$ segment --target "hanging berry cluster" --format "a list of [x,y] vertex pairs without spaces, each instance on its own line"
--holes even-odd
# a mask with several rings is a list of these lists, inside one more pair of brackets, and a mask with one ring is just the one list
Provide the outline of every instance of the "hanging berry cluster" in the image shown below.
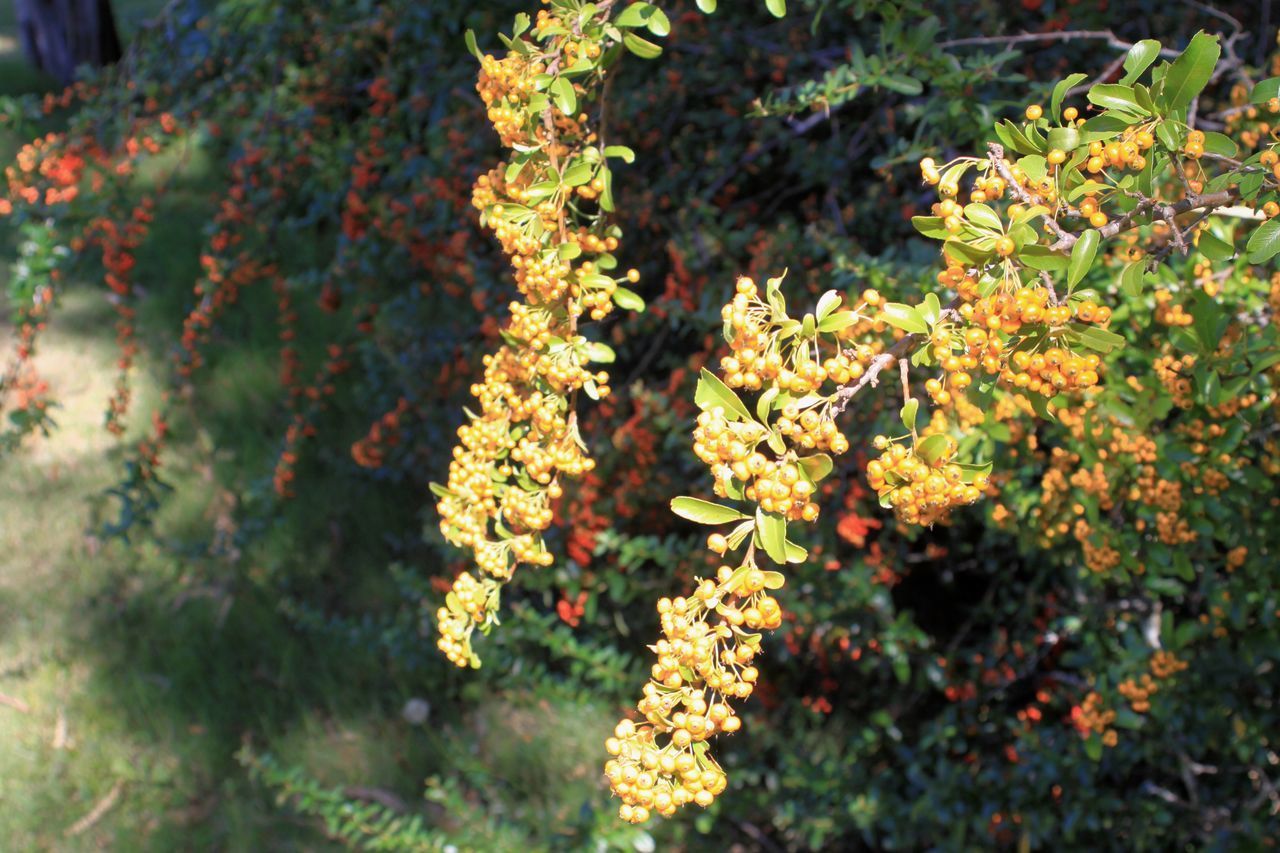
[[503,346],[484,358],[484,379],[471,387],[479,408],[459,430],[446,486],[432,485],[446,540],[472,552],[481,576],[461,573],[438,613],[439,647],[458,666],[480,666],[470,640],[476,627],[486,631],[496,622],[500,590],[520,564],[547,566],[553,561],[541,535],[552,524],[552,503],[562,495],[563,479],[579,477],[594,467],[578,429],[576,406],[580,391],[595,400],[609,395],[608,374],[588,365],[613,361],[612,350],[579,334],[580,319],[601,320],[616,306],[640,311],[643,300],[622,284],[638,281],[636,270],[615,276],[620,231],[608,218],[614,208],[608,158],[634,159],[629,148],[605,145],[589,116],[620,43],[645,56],[657,49],[629,30],[644,25],[661,36],[670,26],[658,8],[638,2],[610,21],[610,1],[588,6],[555,0],[533,20],[519,15],[505,57],[482,56],[477,89],[486,106],[489,120],[511,157],[475,181],[472,202],[510,260],[520,300],[511,304],[511,318],[502,330]]
[[[875,374],[896,358],[875,341],[879,294],[867,290],[856,308],[840,310],[842,297],[833,290],[822,296],[814,312],[797,319],[788,315],[780,277],[767,280],[764,295],[750,278],[739,279],[733,300],[723,309],[725,337],[732,351],[721,360],[721,378],[704,369],[694,398],[701,410],[694,433],[694,452],[711,470],[717,497],[754,504],[751,514],[723,504],[683,496],[671,502],[674,513],[700,524],[733,526],[708,536],[708,548],[725,560],[713,578],[701,579],[692,595],[658,601],[662,638],[651,648],[658,657],[637,707],[641,720],[622,720],[605,746],[611,757],[604,768],[614,793],[621,797],[620,818],[635,823],[655,813],[667,817],[687,803],[709,806],[727,785],[725,773],[708,751],[708,739],[719,732],[732,733],[742,726],[732,702],[750,697],[760,674],[754,662],[761,648],[761,631],[779,628],[784,615],[772,591],[784,586],[784,574],[761,567],[762,555],[777,566],[806,560],[806,550],[789,539],[788,522],[814,522],[821,512],[815,500],[820,484],[851,445],[834,423],[855,390],[875,381]],[[950,506],[978,499],[985,470],[953,463],[956,441],[941,433],[919,439],[913,427],[917,401],[905,386],[904,422],[910,434],[894,441],[893,449],[912,464],[871,471],[872,485],[907,518],[910,500],[929,506],[926,515],[911,520],[928,522],[942,518]],[[757,393],[752,407],[745,403],[735,388]],[[729,560],[724,555],[741,550],[742,555]]]

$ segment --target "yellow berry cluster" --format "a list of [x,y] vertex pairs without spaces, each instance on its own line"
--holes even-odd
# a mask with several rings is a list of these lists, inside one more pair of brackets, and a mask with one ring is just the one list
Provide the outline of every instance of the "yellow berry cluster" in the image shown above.
[[954,507],[976,503],[988,486],[987,474],[979,474],[967,483],[964,469],[953,461],[957,449],[955,441],[948,436],[934,435],[924,441],[940,440],[937,452],[921,455],[921,444],[911,447],[883,436],[876,436],[873,446],[882,451],[879,457],[869,462],[867,468],[868,483],[886,505],[892,506],[899,520],[909,524],[931,525],[944,519]]
[[[841,385],[860,379],[875,352],[866,345],[845,351],[840,348],[836,339],[849,339],[857,330],[854,323],[844,327],[827,339],[813,334],[795,334],[803,329],[804,323],[790,318],[774,304],[761,300],[757,285],[751,278],[742,277],[737,281],[734,299],[722,308],[722,317],[732,331],[729,343],[732,353],[721,358],[721,368],[726,386],[758,392],[765,384],[776,385],[781,391],[800,396],[819,391],[827,380]],[[861,312],[855,312],[853,318],[862,319]]]
[[[1146,167],[1146,158],[1143,152],[1149,150],[1154,144],[1154,136],[1149,125],[1144,124],[1127,128],[1118,140],[1108,142],[1094,141],[1089,144],[1089,158],[1085,164],[1085,169],[1091,174],[1098,174],[1109,168],[1117,170],[1128,169],[1132,171],[1140,171]],[[1090,222],[1095,228],[1107,224],[1104,218],[1101,222]],[[1203,133],[1199,140],[1203,143]]]
[[[545,9],[533,36],[543,44],[536,52],[517,39],[505,57],[483,56],[477,87],[501,143],[512,152],[509,160],[477,178],[471,199],[508,256],[522,301],[513,302],[502,346],[484,358],[484,379],[470,388],[479,408],[459,429],[446,487],[434,486],[441,530],[448,542],[471,551],[483,578],[460,574],[438,615],[440,649],[458,666],[480,665],[469,644],[473,630],[494,624],[500,589],[520,564],[546,566],[553,562],[541,535],[552,524],[551,502],[562,494],[561,478],[576,478],[594,467],[577,429],[575,403],[580,389],[597,398],[609,395],[608,374],[587,368],[603,349],[578,334],[578,321],[585,313],[598,320],[611,311],[619,280],[603,273],[614,267],[619,231],[604,214],[568,204],[572,196],[581,204],[597,197],[605,184],[597,135],[576,105],[602,70],[570,80],[557,74],[581,56],[600,57],[602,46],[549,24]],[[542,93],[553,88],[573,98],[550,98]],[[639,274],[630,270],[625,279],[634,282]],[[608,7],[598,13],[603,23]]]
[[1159,691],[1158,680],[1168,679],[1187,668],[1188,664],[1180,659],[1173,653],[1166,650],[1159,650],[1154,653],[1150,662],[1151,673],[1144,673],[1136,679],[1130,678],[1120,683],[1117,689],[1119,693],[1127,699],[1135,712],[1144,713],[1150,710],[1150,697]]
[[[860,310],[836,311],[841,299],[834,292],[824,296],[817,312],[797,321],[787,316],[777,279],[768,280],[768,298],[762,301],[754,281],[739,279],[732,301],[723,309],[730,352],[721,362],[723,380],[705,370],[698,391],[699,415],[694,433],[694,453],[712,469],[717,496],[756,503],[754,517],[722,505],[682,497],[672,504],[677,513],[705,524],[735,523],[729,535],[715,531],[707,539],[708,548],[716,554],[747,547],[736,565],[721,564],[714,578],[699,579],[693,595],[658,601],[662,637],[651,648],[657,657],[637,708],[639,720],[623,719],[607,742],[606,777],[621,802],[619,813],[623,820],[641,823],[653,814],[668,816],[687,803],[708,807],[727,785],[726,773],[709,753],[709,738],[738,731],[742,723],[732,703],[750,697],[760,675],[754,661],[761,650],[761,631],[780,627],[784,614],[772,591],[782,587],[784,575],[760,568],[760,550],[777,564],[803,558],[805,551],[787,540],[786,522],[817,519],[816,483],[832,470],[830,456],[848,450],[848,440],[834,427],[834,404],[839,388],[822,389],[858,379],[877,353],[869,346],[842,347],[842,343],[875,326]],[[754,415],[733,389],[759,391]],[[873,304],[879,296],[869,291],[862,303]],[[682,511],[679,500],[695,505]]]
[[1116,714],[1115,710],[1105,709],[1101,695],[1096,692],[1090,692],[1073,715],[1076,725],[1082,732],[1101,734],[1104,746],[1113,747],[1118,743],[1118,734],[1112,726],[1115,722]]
[[737,569],[721,565],[716,580],[701,580],[693,597],[664,598],[657,602],[663,636],[652,648],[657,657],[638,709],[644,719],[638,726],[630,720],[620,722],[605,747],[611,757],[604,768],[613,792],[621,798],[620,817],[631,822],[645,821],[652,811],[667,817],[688,802],[707,807],[727,784],[725,773],[708,753],[705,742],[719,732],[734,733],[742,724],[728,700],[747,699],[752,693],[759,674],[753,662],[760,648],[759,629],[775,629],[781,625],[783,611],[766,588],[782,586],[781,574],[761,571],[750,559]]

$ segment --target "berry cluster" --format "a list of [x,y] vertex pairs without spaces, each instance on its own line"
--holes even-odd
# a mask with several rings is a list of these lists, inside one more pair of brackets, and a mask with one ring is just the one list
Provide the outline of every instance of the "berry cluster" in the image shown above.
[[965,470],[953,461],[957,449],[956,442],[948,436],[934,434],[910,447],[903,442],[891,440],[885,436],[876,436],[873,445],[883,453],[867,465],[868,484],[879,496],[882,503],[892,507],[898,518],[905,523],[929,526],[944,519],[953,508],[974,503],[981,497],[988,484],[986,473],[968,477]]
[[[802,558],[805,551],[787,540],[787,521],[813,522],[818,516],[817,483],[833,468],[829,454],[845,453],[849,443],[834,424],[839,385],[861,378],[877,352],[869,346],[844,346],[874,325],[861,310],[837,310],[842,298],[833,291],[822,298],[817,312],[797,321],[787,315],[778,277],[768,280],[764,300],[752,279],[741,278],[723,314],[730,353],[721,360],[723,380],[705,371],[696,398],[702,410],[694,432],[694,453],[712,469],[717,496],[755,503],[756,516],[685,497],[672,504],[677,513],[705,524],[738,520],[730,534],[711,533],[707,548],[720,556],[751,541],[737,565],[721,564],[714,579],[699,580],[694,595],[658,601],[662,638],[651,648],[657,657],[637,708],[641,721],[623,720],[605,746],[611,757],[605,769],[613,792],[621,798],[620,817],[631,822],[645,821],[653,812],[667,817],[685,804],[710,805],[727,784],[725,773],[709,754],[707,741],[716,734],[736,732],[742,724],[730,701],[749,698],[760,675],[754,663],[762,645],[760,631],[777,629],[783,622],[782,608],[770,591],[783,587],[784,575],[759,568],[758,548],[777,564]],[[759,391],[753,416],[734,389]],[[862,305],[873,304],[879,296],[868,291]]]
[[[588,341],[577,332],[582,315],[601,320],[626,293],[640,301],[607,272],[615,268],[619,229],[608,221],[603,195],[608,175],[597,132],[591,128],[582,104],[605,73],[603,68],[571,78],[563,72],[582,58],[597,59],[612,39],[606,32],[607,5],[569,31],[551,11],[542,11],[528,41],[517,34],[504,58],[482,57],[477,89],[486,106],[490,123],[511,155],[507,161],[477,178],[471,200],[509,258],[522,302],[511,303],[511,319],[501,333],[505,344],[484,359],[484,379],[470,388],[479,408],[459,429],[446,487],[434,486],[442,533],[450,543],[470,550],[485,580],[462,574],[439,611],[440,647],[456,665],[480,665],[469,646],[474,628],[489,628],[499,603],[499,589],[521,563],[547,567],[553,560],[541,537],[552,521],[551,502],[562,495],[561,478],[578,478],[595,467],[579,434],[575,404],[580,390],[597,400],[610,394],[607,373],[587,368],[590,362],[611,360],[609,348]],[[633,269],[622,278],[635,283],[639,275]]]

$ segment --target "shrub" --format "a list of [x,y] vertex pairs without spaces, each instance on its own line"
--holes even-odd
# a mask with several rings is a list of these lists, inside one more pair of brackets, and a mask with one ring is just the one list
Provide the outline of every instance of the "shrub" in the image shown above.
[[[194,152],[210,159],[216,185],[188,310],[171,347],[175,391],[131,447],[111,532],[143,530],[163,497],[164,443],[193,425],[178,408],[208,362],[236,355],[235,311],[276,313],[280,371],[269,472],[221,471],[243,495],[242,548],[286,514],[315,515],[306,484],[329,480],[414,501],[434,478],[439,506],[419,545],[384,549],[424,568],[409,584],[441,622],[436,640],[454,663],[477,666],[471,632],[491,629],[483,688],[588,692],[621,707],[647,665],[652,679],[638,710],[607,741],[609,779],[631,821],[693,802],[709,810],[662,833],[715,847],[730,833],[761,846],[1103,846],[1243,845],[1274,837],[1275,542],[1277,230],[1276,67],[1246,19],[1208,18],[1229,32],[1178,37],[1167,9],[1142,3],[1044,18],[1035,2],[1016,12],[887,3],[771,3],[701,15],[715,6],[551,2],[538,18],[518,17],[504,57],[479,51],[508,9],[462,15],[451,4],[220,4],[179,42],[144,37],[120,67],[5,114],[33,128],[77,104],[66,126],[17,153],[4,209],[25,235],[23,263],[9,282],[21,349],[0,390],[11,399],[6,448],[50,424],[47,391],[30,372],[30,354],[66,277],[91,268],[113,294],[122,360],[106,425],[126,435],[142,251]],[[271,576],[301,627],[333,633],[357,615],[319,595],[325,581],[300,565]],[[351,637],[381,644],[398,666],[417,666],[415,621]],[[331,816],[338,794],[255,764]],[[476,398],[446,480],[444,448],[469,390]],[[459,96],[475,71],[458,45],[482,55],[478,102]],[[655,599],[664,635],[648,654]],[[432,684],[462,684],[424,662]]]

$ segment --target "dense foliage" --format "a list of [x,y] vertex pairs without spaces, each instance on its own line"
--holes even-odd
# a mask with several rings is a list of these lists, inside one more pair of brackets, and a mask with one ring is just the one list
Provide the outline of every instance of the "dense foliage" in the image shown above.
[[[690,801],[710,808],[650,831],[672,841],[722,850],[727,836],[758,847],[1246,847],[1277,835],[1277,512],[1277,397],[1280,207],[1273,124],[1280,113],[1273,42],[1248,3],[1233,16],[1146,3],[1050,4],[835,2],[732,4],[555,3],[498,43],[519,2],[462,13],[454,3],[272,4],[227,0],[200,16],[181,10],[139,38],[121,64],[42,101],[10,103],[3,118],[32,137],[7,170],[1,209],[20,237],[8,290],[19,346],[0,380],[1,450],[17,452],[56,422],[56,394],[37,375],[39,338],[67,279],[87,271],[100,279],[117,316],[120,380],[105,419],[131,448],[105,531],[140,539],[165,501],[165,445],[185,432],[244,428],[201,402],[201,369],[236,358],[246,328],[269,317],[280,337],[274,404],[255,414],[271,453],[223,461],[217,477],[235,495],[234,524],[206,548],[253,553],[283,519],[350,529],[373,557],[332,570],[306,560],[237,571],[274,594],[299,630],[350,639],[423,686],[450,721],[511,697],[567,697],[623,710],[648,672],[642,719],[612,733],[610,780],[633,821]],[[246,747],[240,759],[295,807],[321,816],[336,838],[388,849],[650,841],[614,818],[603,780],[548,825],[543,812],[503,806],[510,794],[474,765],[426,769],[432,821],[351,799]],[[205,233],[181,247],[200,268],[196,281],[168,282],[136,262],[195,157],[215,176]],[[156,411],[130,412],[139,315],[155,288],[190,288],[165,355],[174,389]],[[340,482],[349,505],[319,505],[311,484]],[[405,511],[369,519],[360,504],[389,494]],[[708,659],[692,625],[738,644]],[[485,655],[484,669],[454,673],[432,647],[467,665]],[[652,658],[656,600],[667,644]],[[530,565],[497,601],[514,562]],[[461,423],[462,455],[444,452]],[[610,731],[577,733],[602,746]]]

